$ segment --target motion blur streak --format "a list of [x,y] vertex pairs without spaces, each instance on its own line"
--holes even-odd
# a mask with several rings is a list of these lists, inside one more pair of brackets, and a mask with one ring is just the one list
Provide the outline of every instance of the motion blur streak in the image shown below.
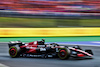
[[0,12],[5,12],[3,11],[8,10],[9,13],[9,10],[12,14],[15,13],[27,14],[40,15],[58,15],[62,16],[60,15],[67,16],[85,16],[83,15],[87,16],[92,15],[96,15],[96,16],[100,15],[100,1],[98,0],[8,0],[10,1],[6,0],[2,0],[1,2],[0,0]]

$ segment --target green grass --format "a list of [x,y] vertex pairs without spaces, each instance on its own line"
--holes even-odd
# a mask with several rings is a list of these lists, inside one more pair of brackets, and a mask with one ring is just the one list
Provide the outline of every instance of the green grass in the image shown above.
[[0,17],[0,27],[40,27],[38,26],[43,27],[49,27],[47,26],[55,27],[54,24],[55,26],[54,21],[55,20],[43,19],[36,19],[30,18],[32,19],[28,18],[10,18],[4,17]]
[[85,26],[100,26],[100,19],[81,19],[80,21],[80,25]]
[[18,27],[24,28],[23,27],[33,28],[31,27],[69,27],[84,26],[100,26],[100,19],[40,19],[36,18],[38,19],[32,18],[18,18],[4,17],[0,17],[0,27],[7,27],[5,28],[10,27],[12,28],[15,27],[17,28]]
[[4,42],[15,41],[19,40],[23,42],[30,42],[38,40],[45,39],[47,43],[48,42],[74,42],[78,41],[76,42],[83,41],[100,41],[100,36],[96,37],[17,37],[13,38],[15,37],[9,38],[11,37],[7,38],[0,38],[0,42]]

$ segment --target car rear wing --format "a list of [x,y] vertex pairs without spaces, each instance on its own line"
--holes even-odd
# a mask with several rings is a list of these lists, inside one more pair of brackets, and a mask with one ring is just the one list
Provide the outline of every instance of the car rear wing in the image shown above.
[[20,41],[11,41],[8,43],[9,49],[11,46],[18,45],[20,45],[18,46],[22,45],[22,42]]

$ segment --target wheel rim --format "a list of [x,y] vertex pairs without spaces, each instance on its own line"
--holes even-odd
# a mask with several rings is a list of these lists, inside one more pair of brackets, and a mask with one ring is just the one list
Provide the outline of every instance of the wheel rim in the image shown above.
[[12,48],[10,50],[10,55],[12,55],[12,56],[16,54],[16,49]]
[[60,55],[61,57],[65,57],[67,54],[68,53],[64,50],[60,50]]

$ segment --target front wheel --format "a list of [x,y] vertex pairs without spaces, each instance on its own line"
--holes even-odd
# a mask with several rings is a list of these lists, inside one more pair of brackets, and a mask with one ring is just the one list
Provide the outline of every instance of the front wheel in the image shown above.
[[70,56],[70,52],[68,48],[60,48],[58,53],[58,57],[63,60],[66,59],[68,59]]
[[9,49],[9,55],[13,58],[21,56],[20,55],[20,49],[19,48],[15,46],[11,46]]

